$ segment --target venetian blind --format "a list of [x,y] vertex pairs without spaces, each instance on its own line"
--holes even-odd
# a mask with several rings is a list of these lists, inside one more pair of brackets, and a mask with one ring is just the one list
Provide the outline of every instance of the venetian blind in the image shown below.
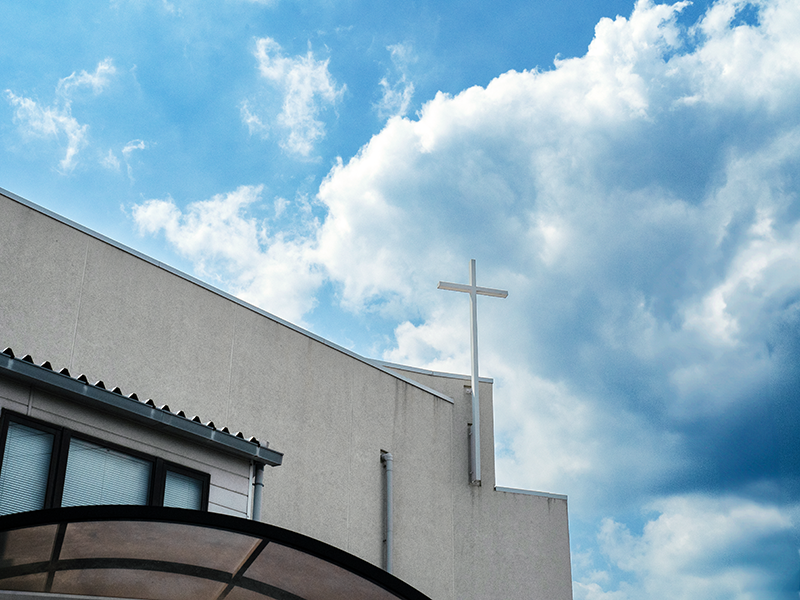
[[202,502],[203,482],[199,479],[170,471],[166,471],[164,506],[169,507],[184,508],[198,510],[202,509]]
[[152,463],[117,451],[82,440],[73,438],[70,443],[62,501],[62,506],[98,505],[107,504],[148,505]]
[[0,515],[42,509],[44,505],[50,463],[53,447],[53,434],[25,426],[11,421],[8,426],[8,431],[0,475]]

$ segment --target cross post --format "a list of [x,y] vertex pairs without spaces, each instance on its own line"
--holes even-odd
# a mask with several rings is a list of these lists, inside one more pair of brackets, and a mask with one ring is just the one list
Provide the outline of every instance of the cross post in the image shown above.
[[507,291],[490,288],[478,287],[476,283],[476,261],[472,258],[469,263],[470,275],[470,285],[459,284],[439,281],[438,289],[468,293],[470,297],[471,323],[470,336],[471,358],[472,363],[471,376],[472,420],[469,430],[470,443],[469,460],[469,476],[471,485],[481,485],[481,477],[480,444],[480,417],[478,355],[477,297],[477,295],[483,295],[502,298],[509,296]]

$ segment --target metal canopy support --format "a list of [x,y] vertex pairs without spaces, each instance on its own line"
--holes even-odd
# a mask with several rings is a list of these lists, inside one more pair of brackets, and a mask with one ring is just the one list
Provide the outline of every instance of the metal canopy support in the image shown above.
[[439,281],[438,289],[468,293],[470,297],[471,325],[470,333],[471,361],[472,422],[469,429],[470,449],[469,455],[470,459],[469,471],[470,483],[474,485],[481,485],[480,434],[480,403],[479,398],[478,341],[477,308],[477,295],[483,295],[502,298],[508,297],[508,291],[490,288],[478,287],[476,281],[476,259],[471,259],[469,264],[470,276],[470,281],[469,285],[458,284]]

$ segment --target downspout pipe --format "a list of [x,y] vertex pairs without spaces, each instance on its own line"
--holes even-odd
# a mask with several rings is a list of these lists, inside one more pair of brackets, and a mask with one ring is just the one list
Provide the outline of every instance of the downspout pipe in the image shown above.
[[255,463],[254,468],[254,472],[252,514],[252,520],[260,522],[262,497],[264,465],[259,463]]
[[392,555],[393,541],[393,457],[391,453],[385,452],[381,452],[381,461],[385,468],[385,487],[386,491],[385,502],[385,571],[389,573],[393,573],[393,559]]

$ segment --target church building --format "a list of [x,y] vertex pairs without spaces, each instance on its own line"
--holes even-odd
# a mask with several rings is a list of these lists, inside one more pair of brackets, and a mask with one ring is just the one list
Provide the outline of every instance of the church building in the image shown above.
[[471,476],[470,441],[472,384],[469,376],[436,372],[365,358],[4,190],[0,190],[0,516],[0,599],[67,598],[294,598],[405,598],[443,600],[523,599],[566,600],[572,599],[567,500],[563,495],[495,486],[492,379],[479,379],[479,482]]

